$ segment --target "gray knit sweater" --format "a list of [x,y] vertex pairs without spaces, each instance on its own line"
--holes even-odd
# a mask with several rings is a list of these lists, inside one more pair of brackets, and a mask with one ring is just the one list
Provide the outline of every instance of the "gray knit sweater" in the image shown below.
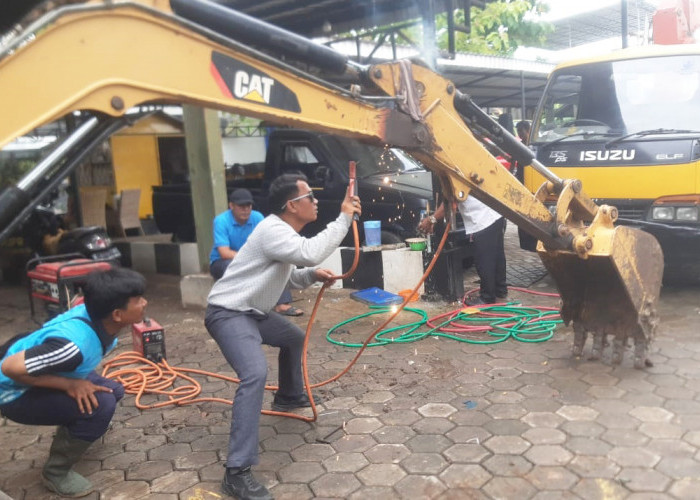
[[[289,282],[292,288],[306,288],[315,281],[313,268],[329,257],[345,236],[352,220],[350,216],[341,212],[337,219],[329,224],[324,230],[312,238],[306,238],[298,234],[291,226],[275,215],[270,215],[259,223],[227,268],[223,276],[213,286],[208,297],[208,303],[214,305],[237,311],[253,311],[267,313],[275,306],[285,286]],[[300,269],[295,266],[308,266]]]

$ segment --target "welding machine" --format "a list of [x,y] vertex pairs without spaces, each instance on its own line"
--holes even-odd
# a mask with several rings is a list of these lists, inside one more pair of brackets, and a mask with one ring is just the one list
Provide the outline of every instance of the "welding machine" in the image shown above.
[[34,299],[45,302],[46,308],[50,318],[67,310],[73,306],[87,275],[95,271],[105,271],[113,268],[109,261],[99,261],[82,258],[80,254],[64,254],[47,257],[39,257],[32,259],[27,263],[26,272],[28,279],[28,291],[31,316],[33,320],[35,314],[34,305]]
[[133,350],[137,352],[150,361],[157,363],[166,358],[164,332],[163,327],[154,320],[149,318],[144,318],[143,322],[133,324],[132,329],[132,334]]

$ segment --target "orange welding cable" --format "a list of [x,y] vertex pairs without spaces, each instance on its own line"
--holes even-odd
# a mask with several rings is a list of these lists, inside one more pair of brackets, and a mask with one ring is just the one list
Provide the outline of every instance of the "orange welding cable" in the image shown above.
[[[282,416],[295,418],[307,422],[312,422],[317,419],[318,413],[311,389],[324,384],[311,385],[309,379],[308,373],[307,358],[308,345],[312,326],[315,321],[316,315],[321,301],[326,289],[331,286],[330,283],[339,279],[346,279],[354,273],[359,263],[359,235],[357,225],[357,221],[353,219],[352,225],[354,245],[354,258],[350,269],[345,273],[341,275],[333,277],[323,284],[318,294],[307,325],[302,352],[302,374],[306,391],[311,405],[312,417],[306,417],[289,412],[278,412],[271,410],[263,410],[263,414]],[[279,388],[274,385],[273,390]]]
[[[103,376],[115,379],[124,385],[126,393],[135,395],[135,406],[140,409],[148,409],[157,408],[169,405],[183,405],[201,402],[221,402],[231,405],[231,401],[220,398],[194,398],[201,390],[201,386],[194,378],[186,376],[183,372],[194,373],[217,378],[236,383],[240,383],[240,379],[221,375],[202,370],[187,368],[172,368],[165,359],[161,361],[163,367],[145,358],[139,353],[130,351],[122,353],[105,364],[103,371]],[[353,231],[355,246],[354,258],[350,270],[341,276],[332,279],[345,279],[354,273],[359,262],[359,236],[356,221],[353,221]],[[141,398],[145,392],[164,395],[168,396],[169,400],[148,405],[141,403]],[[293,413],[262,410],[263,414],[280,415],[305,420],[309,419]],[[178,377],[188,380],[191,384],[182,386],[169,391],[162,390],[166,387],[171,386]],[[135,363],[140,363],[146,366],[141,368],[122,368],[110,373],[110,369],[127,366]],[[278,386],[266,385],[264,389],[273,390]],[[313,325],[317,306],[310,320]],[[305,381],[308,386],[308,374],[305,374]],[[164,379],[164,370],[169,375]],[[317,414],[313,406],[314,412],[314,421]],[[307,330],[307,340],[310,330],[310,326]],[[308,343],[305,338],[304,350]]]
[[[136,352],[125,352],[105,364],[103,376],[116,379],[125,385],[126,392],[136,395],[136,406],[140,409],[158,408],[169,405],[185,405],[202,402],[219,402],[231,405],[231,401],[221,398],[194,398],[202,389],[196,380],[180,372],[186,372],[199,374],[239,383],[239,379],[192,368],[171,368],[165,360],[161,361],[169,375],[168,379],[162,379],[163,371],[159,366]],[[302,371],[305,387],[311,403],[313,417],[308,417],[288,412],[278,412],[270,410],[262,410],[263,414],[288,417],[310,422],[316,421],[318,415],[311,389],[333,382],[349,371],[377,333],[385,328],[406,307],[406,300],[377,328],[368,336],[363,345],[346,367],[334,376],[320,383],[310,384],[308,376],[307,356],[309,339],[312,327],[325,290],[330,286],[326,281],[319,292],[307,326],[302,355]],[[415,294],[432,270],[445,244],[450,227],[448,223],[433,258],[421,278],[408,297]],[[345,279],[353,274],[359,262],[359,237],[356,221],[353,221],[353,232],[355,245],[354,259],[350,269],[342,275],[333,277],[330,281]],[[140,399],[147,390],[151,393],[167,395],[170,400],[148,405],[141,404]],[[155,378],[138,369],[122,369],[109,374],[110,367],[132,364],[137,362],[146,363],[148,372],[158,374]],[[171,385],[178,376],[191,382],[190,386],[182,386],[170,391],[165,391],[161,388]],[[278,390],[278,386],[266,385],[265,390]]]
[[[307,327],[302,354],[302,372],[306,389],[311,403],[313,417],[301,419],[311,423],[317,419],[317,412],[311,389],[325,385],[336,380],[349,371],[351,367],[355,364],[367,346],[378,332],[383,330],[404,308],[407,304],[408,300],[404,299],[403,303],[378,327],[368,336],[363,344],[358,350],[356,354],[346,367],[334,376],[322,382],[311,384],[308,379],[307,354],[311,330],[314,321],[323,295],[325,291],[330,285],[324,283],[318,295]],[[449,233],[450,225],[448,222],[437,250],[430,263],[419,281],[412,291],[407,297],[410,298],[415,294],[432,270],[439,255],[443,248]],[[342,276],[337,277],[337,279],[343,279],[354,272],[356,265],[355,261],[350,270]],[[356,234],[356,252],[359,253],[358,239]]]
[[[239,379],[202,370],[187,368],[172,368],[165,359],[161,361],[162,366],[144,358],[140,353],[130,351],[122,353],[106,363],[103,372],[103,376],[115,379],[124,385],[126,392],[136,396],[135,406],[140,409],[151,409],[171,405],[184,405],[196,402],[220,402],[226,404],[232,403],[228,399],[208,397],[194,399],[201,391],[201,385],[194,379],[183,374],[187,372],[199,374],[220,379],[231,382],[240,383]],[[167,395],[170,400],[152,404],[143,404],[140,400],[145,392],[156,394]],[[191,383],[187,385],[183,385],[169,391],[161,390],[165,387],[171,386],[178,377],[183,378]],[[110,372],[111,367],[127,366],[138,362],[141,368],[124,368]],[[168,377],[163,377],[166,372]]]

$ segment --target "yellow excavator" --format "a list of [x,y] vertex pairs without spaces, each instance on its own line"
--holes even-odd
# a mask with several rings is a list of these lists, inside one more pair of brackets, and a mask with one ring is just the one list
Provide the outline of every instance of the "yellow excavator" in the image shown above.
[[[127,122],[127,111],[142,104],[184,103],[257,117],[272,123],[334,133],[379,145],[402,148],[438,176],[448,201],[459,202],[472,195],[538,239],[538,253],[556,283],[562,299],[561,314],[566,323],[574,323],[574,355],[581,355],[588,333],[594,334],[592,357],[600,357],[607,334],[614,337],[613,362],[620,362],[629,338],[634,342],[634,365],[641,369],[647,362],[647,348],[654,335],[663,264],[661,250],[655,239],[647,233],[614,224],[618,213],[613,206],[597,206],[584,193],[581,183],[573,179],[561,179],[535,160],[531,151],[497,124],[451,82],[419,63],[403,60],[363,67],[325,46],[207,0],[56,0],[39,5],[2,37],[0,50],[0,148],[38,127],[77,111],[91,115],[68,140],[17,184],[0,194],[0,232],[16,218],[53,172],[72,166],[58,159],[58,152],[77,151],[71,163]],[[547,180],[534,196],[508,172],[485,146],[486,139],[520,164],[531,166]],[[554,197],[558,199],[553,216],[542,201]],[[298,61],[315,72],[302,71],[289,61]]]

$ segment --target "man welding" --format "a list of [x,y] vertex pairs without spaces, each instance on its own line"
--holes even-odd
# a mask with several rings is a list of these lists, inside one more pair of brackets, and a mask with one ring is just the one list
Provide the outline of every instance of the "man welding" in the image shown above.
[[233,402],[233,412],[225,474],[222,483],[222,490],[229,495],[247,499],[271,499],[270,492],[252,476],[251,466],[258,463],[259,420],[267,377],[267,363],[261,344],[279,347],[279,389],[275,395],[272,407],[275,412],[310,406],[309,397],[305,394],[301,366],[304,334],[301,329],[273,309],[287,281],[295,288],[305,288],[317,281],[331,281],[334,275],[330,270],[304,266],[316,266],[330,256],[344,238],[355,214],[361,215],[360,199],[352,194],[352,181],[342,203],[339,216],[314,238],[305,238],[299,234],[303,227],[317,218],[318,203],[304,175],[286,174],[272,181],[269,192],[269,206],[272,213],[258,224],[220,280],[215,283],[209,295],[204,324],[241,380]]

